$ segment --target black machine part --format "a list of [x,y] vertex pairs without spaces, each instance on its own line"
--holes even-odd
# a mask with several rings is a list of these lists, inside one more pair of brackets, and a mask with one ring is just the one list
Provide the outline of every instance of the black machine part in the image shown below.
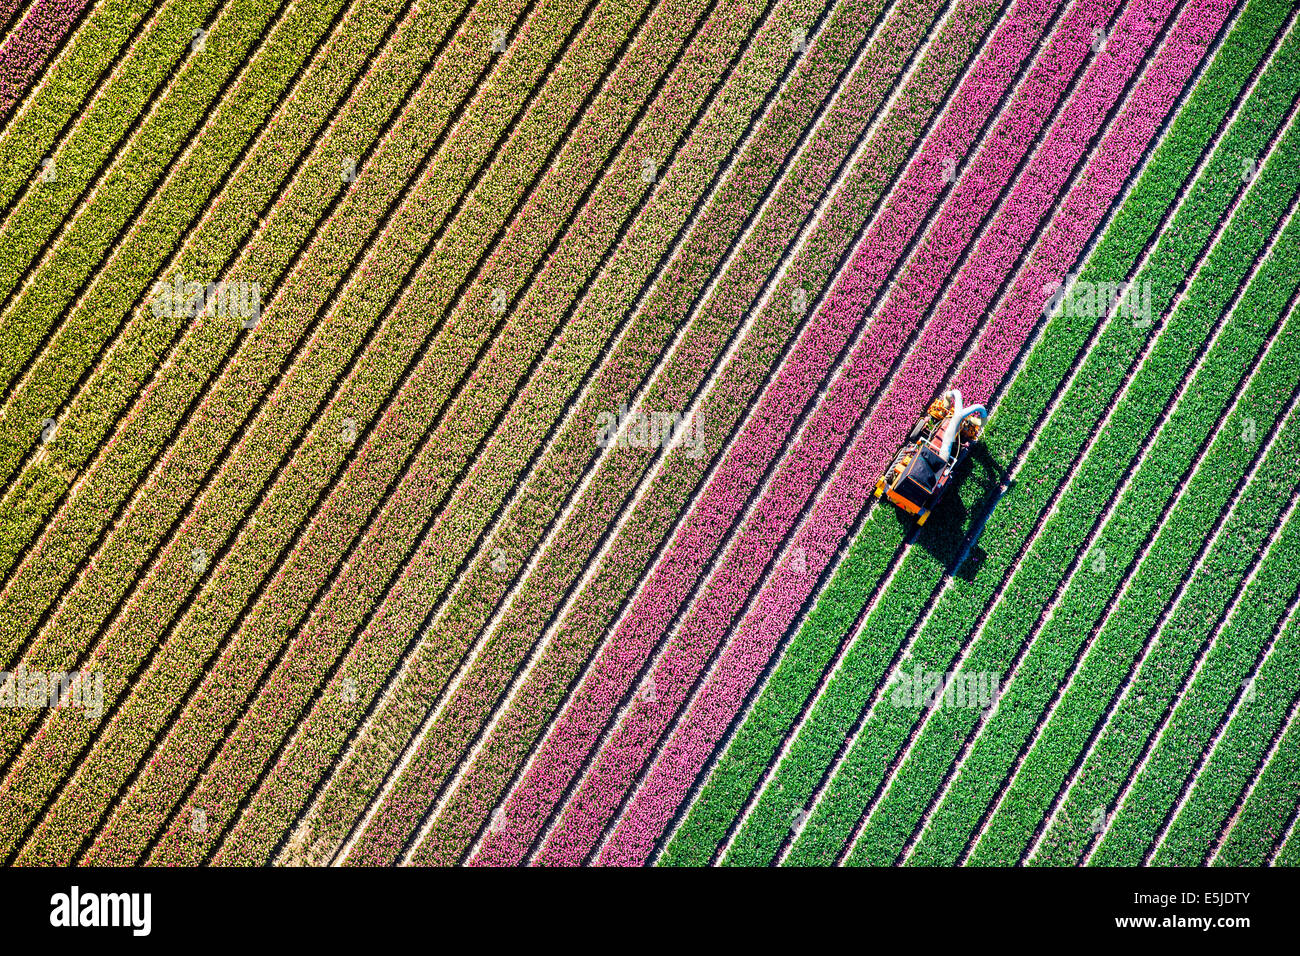
[[943,461],[927,444],[912,460],[904,473],[893,489],[894,493],[906,499],[919,508],[925,507],[936,489],[938,478],[942,473],[945,466]]

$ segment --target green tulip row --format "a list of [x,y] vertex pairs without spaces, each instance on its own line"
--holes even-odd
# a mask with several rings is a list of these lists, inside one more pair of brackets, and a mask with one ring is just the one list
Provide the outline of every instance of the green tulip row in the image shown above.
[[[984,627],[990,638],[972,653],[969,668],[994,671],[1009,664],[1010,651],[1021,647],[1072,564],[1079,563],[1076,579],[1027,651],[997,710],[972,746],[962,773],[935,812],[933,827],[949,843],[969,834],[1020,753],[1042,713],[1066,679],[1078,653],[1175,488],[1174,476],[1183,474],[1241,375],[1272,319],[1234,312],[1226,321],[1223,334],[1134,476],[1111,520],[1097,532],[1086,552],[1080,551],[1161,410],[1169,404],[1174,387],[1203,348],[1209,332],[1294,195],[1300,131],[1287,132],[1210,253],[1102,433],[1072,475],[1054,513],[1034,539]],[[1036,767],[1027,764],[1019,771],[971,857],[973,863],[1014,860],[1041,820],[1055,791],[1036,777]],[[1152,281],[1157,289],[1176,289],[1183,275],[1158,271]],[[1086,696],[1084,707],[1103,707],[1106,695]],[[1062,774],[1067,771],[1053,753],[1043,761]],[[1093,689],[1083,683],[1070,695],[1073,703]],[[1037,476],[1028,466],[1021,474],[1024,488]],[[1173,235],[1175,243],[1195,237]],[[1089,728],[1070,727],[1084,736]]]
[[[1237,586],[1255,562],[1256,551],[1278,519],[1287,497],[1277,492],[1277,483],[1295,462],[1295,434],[1285,430],[1269,452],[1261,474],[1245,492],[1171,617],[1165,622],[1117,708],[1102,728],[1058,814],[1052,819],[1033,861],[1046,864],[1076,863],[1096,827],[1097,807],[1107,814],[1168,706],[1187,712],[1188,697],[1179,693],[1180,683],[1196,663],[1199,651],[1209,672],[1218,673],[1212,663],[1227,653],[1218,642],[1206,649],[1205,643]],[[1075,682],[1102,705],[1112,700],[1103,691],[1117,668],[1122,671],[1135,661],[1159,614],[1190,569],[1198,547],[1209,538],[1226,494],[1251,467],[1299,372],[1295,315],[1270,349],[1175,506],[1107,620]],[[1096,862],[1123,857],[1138,865],[1173,802],[1152,792],[1152,785],[1139,785],[1134,792],[1145,797],[1142,826],[1128,821],[1110,827],[1095,857]],[[1184,724],[1176,720],[1177,729],[1169,739],[1181,741],[1176,756],[1162,742],[1154,742],[1149,766],[1170,773],[1154,787],[1179,789],[1190,764]],[[1070,691],[1042,735],[1055,748],[1075,745],[1065,727],[1074,731],[1087,725]],[[1280,305],[1267,299],[1292,294],[1296,280],[1276,276],[1281,247],[1269,263],[1276,285],[1244,301],[1239,309],[1257,309],[1260,316],[1277,316]],[[1188,693],[1197,696],[1196,721],[1215,715],[1210,731],[1230,700],[1205,700],[1201,677]],[[1247,663],[1267,638],[1267,632],[1250,636],[1233,626],[1233,654],[1252,644]],[[1296,276],[1293,247],[1281,266]],[[1034,753],[1026,759],[1025,772],[1033,772]],[[1105,658],[1105,673],[1097,661]]]
[[[1117,808],[1112,825],[1091,861],[1101,864],[1130,855],[1141,862],[1146,853],[1116,853],[1116,849],[1141,843],[1140,851],[1151,845],[1154,832],[1142,801],[1150,799],[1160,816],[1155,829],[1171,814],[1182,789],[1189,788],[1186,802],[1169,821],[1167,832],[1150,860],[1155,865],[1199,865],[1204,861],[1273,739],[1285,731],[1287,717],[1300,690],[1300,647],[1296,620],[1286,620],[1288,608],[1279,606],[1278,595],[1295,602],[1296,583],[1294,573],[1300,524],[1293,512],[1243,591],[1236,612],[1218,624],[1222,629],[1186,692],[1173,702],[1170,720],[1124,804]],[[1269,463],[1275,472],[1293,469],[1297,453],[1295,433],[1288,424],[1288,460]],[[1177,760],[1169,779],[1176,791],[1172,800],[1162,794],[1167,785],[1152,778],[1151,772],[1169,768],[1171,756]],[[1250,529],[1262,543],[1268,541],[1270,525]],[[1261,475],[1257,480],[1276,487],[1283,479]],[[1224,735],[1207,755],[1206,750],[1221,726]],[[1259,654],[1265,655],[1258,669],[1254,666]],[[1270,649],[1270,635],[1278,635]]]
[[[1183,807],[1170,822],[1166,834],[1150,859],[1153,865],[1198,865],[1205,862],[1247,789],[1273,741],[1287,732],[1287,717],[1293,714],[1300,687],[1300,625],[1292,606],[1291,614],[1256,672],[1238,690],[1238,703],[1221,737],[1198,771]],[[1277,561],[1295,561],[1294,544],[1291,550],[1277,549]],[[1295,525],[1294,515],[1286,524]]]
[[[998,813],[989,824],[989,841],[998,840],[999,862],[1022,851],[1048,812],[1048,806],[1100,717],[1141,650],[1163,607],[1171,600],[1183,573],[1189,572],[1201,544],[1211,536],[1217,516],[1260,443],[1241,439],[1241,422],[1254,415],[1265,430],[1271,427],[1284,394],[1276,393],[1276,365],[1286,368],[1295,358],[1284,351],[1269,354],[1265,374],[1256,375],[1221,434],[1187,482],[1187,490],[1152,543],[1105,623],[1098,626],[1086,656],[1039,740],[1028,754]],[[1082,854],[1097,823],[1097,810],[1106,811],[1126,767],[1099,776],[1086,764],[1084,785],[1071,795],[1039,853],[1041,862],[1060,862]],[[1130,538],[1150,532],[1139,523],[1164,504],[1160,492],[1144,487],[1153,480],[1148,472],[1139,474],[1090,554],[1105,554],[1107,566],[1116,561],[1122,569],[1130,559]],[[1186,417],[1198,413],[1200,422],[1213,423],[1219,413],[1194,406],[1204,399],[1196,390],[1210,376],[1202,375],[1175,411],[1147,460],[1173,469],[1169,482],[1186,467],[1181,456],[1168,452],[1175,441],[1191,455],[1206,439],[1179,433]],[[1103,738],[1099,762],[1111,756],[1109,746],[1141,748],[1155,728],[1141,722],[1164,699],[1154,690],[1126,700],[1116,717],[1129,729],[1124,738]],[[1265,301],[1271,291],[1255,285],[1213,352],[1208,357],[1203,373],[1222,357],[1222,348],[1241,346],[1245,354],[1255,343],[1238,339],[1244,324],[1252,334],[1252,307],[1265,322],[1276,319],[1279,304]],[[1074,613],[1079,591],[1092,585],[1098,575],[1084,570],[1066,594],[1059,613]],[[1180,651],[1190,660],[1199,645],[1180,639]],[[1121,536],[1127,524],[1135,518],[1129,541]],[[1016,827],[1001,821],[1010,813],[1016,814]],[[1135,709],[1141,714],[1136,726],[1127,725]],[[1210,387],[1231,387],[1211,380]]]
[[[1226,714],[1236,694],[1251,677],[1252,665],[1285,614],[1286,604],[1294,592],[1289,571],[1278,576],[1276,552],[1283,551],[1286,561],[1294,562],[1295,554],[1291,540],[1285,536],[1272,548],[1245,593],[1249,607],[1233,616],[1228,625],[1229,631],[1205,651],[1192,685],[1179,700],[1168,728],[1152,745],[1152,752],[1124,802],[1116,808],[1114,823],[1108,828],[1089,862],[1105,865],[1123,861],[1141,862],[1180,796],[1185,781]],[[1293,435],[1284,436],[1289,443],[1290,464],[1295,462],[1296,444]],[[1291,701],[1290,694],[1279,703],[1284,709]],[[1161,780],[1152,775],[1162,771],[1169,775]],[[1273,587],[1263,588],[1260,581],[1266,581]]]
[[1272,863],[1281,866],[1294,866],[1297,862],[1297,804],[1300,799],[1295,781],[1300,780],[1300,722],[1292,720],[1272,758],[1262,770],[1251,793],[1231,823],[1231,828],[1213,861],[1214,866],[1248,867],[1266,865],[1280,841],[1286,840]]

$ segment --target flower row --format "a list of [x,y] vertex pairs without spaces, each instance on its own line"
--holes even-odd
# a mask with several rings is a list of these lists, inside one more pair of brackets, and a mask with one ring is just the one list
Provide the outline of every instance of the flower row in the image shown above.
[[1300,724],[1293,721],[1286,731],[1273,758],[1262,770],[1251,793],[1238,812],[1224,841],[1213,861],[1214,866],[1247,867],[1266,865],[1276,848],[1277,854],[1271,864],[1278,866],[1296,866],[1298,861],[1297,816],[1296,780],[1300,778]]
[[[1040,292],[1044,277],[1074,261],[1082,251],[1085,236],[1096,229],[1134,166],[1145,152],[1229,11],[1229,4],[1219,2],[1185,6],[1145,78],[1133,92],[1128,109],[1120,114],[1097,145],[1096,158],[1063,208],[1064,215],[1049,228],[1043,254],[1019,277],[1004,306],[988,325],[972,358],[989,353],[988,336],[1000,338],[994,362],[968,363],[958,378],[969,401],[986,401],[1006,373],[1042,312]],[[979,714],[969,709],[960,713],[946,707],[921,727],[909,752],[894,757],[900,766],[859,841],[871,861],[895,858],[918,823],[949,765],[955,732],[945,733],[948,726],[970,724]],[[1063,137],[1049,136],[1040,156],[1042,167],[1028,171],[1026,180],[1038,179],[1049,187],[1064,172],[1074,167],[1091,129],[1102,124],[1088,119],[1088,105],[1106,110],[1105,103],[1089,102],[1090,84],[1087,80],[1080,89],[1082,113],[1067,109],[1061,123]],[[981,311],[989,307],[989,294],[1000,283],[972,274],[972,283],[959,282],[944,304],[944,310]],[[1010,263],[1021,242],[1014,234],[1000,236],[996,222],[989,237],[996,251],[988,261]],[[1122,20],[1107,50],[1117,56],[1137,38]],[[961,672],[993,674],[999,670],[971,661],[963,662]],[[1025,209],[1027,197],[1011,196],[1008,209]],[[1153,11],[1153,25],[1171,14],[1172,6]],[[965,373],[978,366],[979,376]],[[1152,41],[1149,34],[1137,47]],[[895,723],[904,715],[890,714]],[[1031,218],[1039,212],[1029,207]]]
[[41,423],[55,411],[80,372],[71,366],[50,395],[17,403],[28,391],[23,385],[36,381],[38,394],[45,376],[34,379],[23,374],[98,264],[194,134],[220,92],[252,50],[261,45],[280,6],[279,0],[234,0],[214,24],[207,51],[193,56],[177,34],[189,35],[188,25],[201,21],[211,0],[198,0],[199,10],[185,0],[167,8],[94,102],[75,123],[51,158],[51,163],[29,178],[26,192],[11,210],[0,230],[0,305],[6,317],[0,329],[0,382],[7,405],[0,435],[0,479],[7,482],[41,433]]
[[[1193,766],[1244,683],[1249,680],[1256,657],[1276,629],[1294,590],[1278,579],[1277,566],[1295,558],[1288,538],[1282,535],[1253,574],[1244,599],[1246,608],[1223,626],[1231,628],[1231,638],[1209,640],[1236,588],[1257,561],[1257,549],[1241,542],[1266,545],[1288,497],[1278,493],[1278,484],[1289,488],[1298,477],[1295,434],[1289,424],[1278,436],[1189,587],[1174,615],[1167,621],[1082,766],[1080,777],[1046,836],[1035,861],[1049,862],[1071,854],[1054,850],[1053,829],[1064,834],[1083,808],[1113,808],[1119,811],[1094,854],[1093,862],[1125,861],[1139,865],[1177,799]],[[1218,465],[1236,479],[1251,467],[1297,372],[1293,321],[1262,362],[1220,436],[1211,452],[1188,484],[1187,496],[1202,490],[1201,474]],[[1155,742],[1123,806],[1114,804],[1119,788],[1100,783],[1097,773],[1111,771],[1117,781],[1132,773],[1143,742],[1153,734],[1167,708],[1175,708],[1170,724]],[[1147,554],[1174,562],[1161,533]],[[1215,498],[1193,499],[1198,507],[1209,511]],[[1265,316],[1278,314],[1270,302],[1260,313]],[[1145,580],[1146,593],[1138,595],[1151,601],[1151,588]],[[1194,673],[1194,679],[1180,694],[1185,678]],[[1130,623],[1111,620],[1110,629]],[[1294,256],[1287,267],[1295,276]],[[1170,521],[1184,517],[1175,509]],[[1099,683],[1110,675],[1094,675]]]
[[[51,52],[65,36],[84,8],[87,0],[37,0],[0,45],[0,121],[3,121],[45,63]],[[6,22],[18,4],[10,0],[0,6],[0,23]]]
[[[698,413],[710,430],[710,441],[719,444],[744,409],[752,406],[759,385],[752,371],[773,365],[769,342],[780,346],[783,324],[802,322],[796,290],[815,301],[870,206],[876,175],[891,176],[923,125],[916,112],[934,107],[910,85],[856,164],[845,166],[853,138],[863,134],[871,109],[923,36],[920,28],[935,10],[897,9],[878,34],[879,56],[864,56],[858,70],[844,81],[843,89],[819,129],[835,133],[815,135],[788,171],[715,297],[704,305],[704,316],[728,306],[727,296],[753,297],[778,267],[782,249],[794,237],[832,170],[843,166],[846,180],[832,194],[830,208],[754,320],[734,363],[725,367],[707,388]],[[462,776],[459,786],[414,857],[419,862],[450,862],[460,857],[518,765],[526,757],[549,718],[561,703],[553,689],[567,685],[598,643],[608,620],[608,611],[600,610],[600,590],[582,589],[574,595],[576,605],[521,688],[522,698],[505,714],[491,742]],[[634,515],[617,534],[601,563],[623,565],[596,587],[618,589],[603,596],[612,610],[620,601],[706,471],[670,456],[631,508]],[[505,845],[509,854],[521,853],[538,818],[535,809],[519,815],[507,807],[508,826],[489,837],[486,846]],[[843,10],[837,10],[819,39],[810,62],[834,55],[835,47],[844,42]],[[937,81],[947,69],[949,83],[960,62],[960,27],[954,26],[938,44],[951,58],[929,77]],[[592,547],[590,534],[579,526],[570,530],[585,549]],[[817,336],[825,321],[816,317],[804,336]],[[600,725],[583,722],[583,733],[595,733]],[[658,583],[645,583],[641,593],[656,591]],[[690,582],[683,568],[678,581]],[[968,16],[953,18],[964,26]]]
[[[1153,865],[1199,865],[1206,861],[1272,742],[1286,731],[1286,721],[1300,692],[1300,623],[1292,612],[1257,671],[1234,691],[1238,702],[1226,728],[1196,776],[1185,803],[1171,822],[1163,840],[1150,858]],[[1266,559],[1294,567],[1298,545],[1293,538],[1296,522],[1289,519],[1283,533],[1291,536],[1284,545],[1280,536]],[[1278,586],[1279,592],[1296,582],[1289,568]]]
[[[590,234],[565,245],[528,289],[518,310],[526,327],[550,328],[575,309],[540,368],[499,421],[466,478],[454,473],[473,459],[473,448],[501,404],[504,390],[484,405],[462,400],[426,447],[398,494],[420,503],[398,530],[364,541],[358,553],[377,557],[388,591],[366,611],[361,638],[350,638],[360,616],[347,609],[344,631],[311,649],[299,685],[312,700],[310,713],[258,790],[222,854],[261,860],[311,796],[321,798],[309,815],[311,837],[303,852],[330,852],[362,812],[399,755],[391,741],[410,739],[453,671],[465,645],[451,629],[437,629],[438,640],[417,648],[414,668],[402,667],[402,657],[421,641],[422,622],[444,593],[544,432],[557,421],[629,301],[631,275],[638,284],[681,224],[741,126],[687,163],[674,162],[663,185],[630,223],[627,218],[641,194],[627,185],[629,175],[646,187],[639,156],[671,156],[690,110],[647,111],[646,93],[696,104],[702,101],[687,75],[676,69],[662,91],[647,83],[638,96],[622,89],[648,66],[674,60],[703,12],[697,5],[658,7],[650,26],[640,34],[631,64],[607,91],[624,101],[624,109],[602,108],[603,114],[629,121],[634,111],[651,117],[639,123],[581,217],[580,228]],[[483,544],[489,587],[474,587],[456,606],[479,608],[519,565],[515,552]],[[707,58],[709,75],[721,76],[743,32],[721,15],[705,26],[693,44],[711,51],[721,36],[719,59]],[[364,714],[335,692],[342,685],[359,687],[359,702],[367,707],[384,691],[373,715],[318,796],[316,790]],[[592,414],[578,413],[564,428],[584,452],[592,448]],[[648,360],[655,352],[643,328],[633,327],[619,347]],[[595,242],[629,226],[604,273],[591,271],[602,256]],[[507,379],[496,387],[501,391],[536,358],[521,348],[514,363],[487,367]],[[352,646],[328,684],[320,683],[333,658],[348,639]],[[450,484],[458,487],[440,514],[435,507]],[[347,590],[328,599],[349,608]],[[528,496],[526,502],[537,508],[555,502]],[[489,360],[509,363],[511,352],[503,350]],[[388,576],[405,561],[399,579],[387,585]],[[675,27],[653,26],[666,17]]]
[[[118,520],[79,579],[75,581],[31,653],[76,654],[88,647],[181,517],[185,504],[241,421],[256,408],[257,392],[248,397],[248,405],[228,404],[239,386],[251,392],[258,359],[263,363],[263,383],[272,378],[302,337],[282,328],[278,305],[265,314],[253,336],[241,336],[240,322],[206,321],[171,325],[155,317],[137,318],[118,344],[127,349],[105,374],[112,387],[159,372],[116,436],[77,486],[78,495],[70,499],[7,590],[5,606],[13,615],[6,654],[12,655],[32,622],[20,614],[33,594],[49,602],[59,590],[62,550],[83,554],[86,543],[74,544],[78,531],[94,543],[110,514]],[[222,262],[237,251],[256,218],[250,209],[239,215],[241,204],[254,210],[271,203],[284,177],[261,182],[265,164],[234,181],[178,260],[178,268],[194,268],[214,254]],[[273,227],[284,215],[301,224],[303,238],[311,221],[303,214],[315,208],[317,216],[328,210],[341,185],[331,156],[324,151],[295,183],[270,218]],[[306,99],[299,110],[290,111],[260,146],[274,154],[290,152],[289,140],[304,122],[318,127],[348,83],[344,72],[338,85],[319,85],[320,99]],[[227,271],[233,277],[275,279],[292,263],[292,248],[282,250],[278,269],[266,269],[273,259],[261,250],[269,243],[264,230]],[[212,541],[193,541],[177,561],[184,567],[165,589],[178,604],[196,581],[191,566],[194,547],[213,553]],[[345,146],[367,135],[363,119],[352,112],[331,127]],[[164,340],[185,332],[167,368],[157,369],[157,350],[163,346],[148,328],[161,325]],[[337,220],[361,230],[378,219],[381,210],[373,210],[369,221],[345,200]],[[246,376],[213,377],[240,344],[239,363]],[[325,234],[339,247],[348,235],[337,230]],[[168,448],[179,421],[190,426]],[[148,482],[137,485],[155,464],[159,465]],[[209,383],[216,392],[200,403]],[[31,604],[33,616],[48,605]],[[269,160],[264,152],[254,152],[252,159]],[[177,481],[168,469],[182,469]],[[328,55],[323,64],[340,66]],[[376,93],[389,87],[375,83]],[[418,76],[419,60],[410,71]]]
[[[289,153],[305,136],[296,110],[281,113],[258,139],[252,157],[232,179],[200,224],[196,222],[217,183],[240,158],[272,109],[267,91],[282,91],[301,66],[322,30],[344,4],[334,2],[295,8],[246,68],[243,79],[232,90],[122,240],[122,246],[95,277],[31,369],[30,382],[15,397],[8,411],[31,421],[60,406],[80,375],[87,380],[55,425],[42,457],[23,471],[3,509],[0,567],[13,568],[15,555],[23,553],[26,565],[13,571],[4,597],[3,622],[9,641],[26,634],[100,536],[163,441],[183,405],[177,405],[173,414],[147,418],[154,440],[142,457],[125,456],[133,436],[119,434],[105,450],[110,466],[97,463],[83,472],[115,421],[125,400],[157,369],[158,351],[179,332],[182,323],[164,323],[148,308],[126,321],[171,257],[175,275],[211,275],[191,266],[199,254],[227,259],[255,221],[253,211],[268,206],[279,183],[259,161],[274,153]],[[345,30],[321,54],[328,64],[353,36]],[[321,89],[314,121],[318,129],[332,104]],[[232,340],[242,323],[233,317],[225,334]],[[115,329],[121,331],[104,357],[100,355]],[[84,476],[75,493],[69,493],[72,475]],[[319,70],[308,70],[305,80],[317,80]],[[51,520],[49,513],[56,503],[64,504]]]
[[[445,232],[406,214],[397,218],[398,245],[443,242],[455,252],[430,264],[418,247],[413,256],[374,255],[382,265],[363,270],[367,283],[359,291],[361,301],[342,312],[362,314],[392,296],[383,286],[390,263],[426,264],[347,377],[346,385],[330,402],[300,454],[282,473],[261,508],[309,506],[307,517],[293,517],[305,529],[292,537],[280,529],[270,545],[237,543],[227,561],[244,562],[250,549],[265,546],[268,566],[283,562],[247,612],[241,610],[234,635],[173,727],[152,766],[140,778],[101,837],[91,858],[128,858],[141,849],[226,735],[224,727],[235,724],[258,686],[287,652],[287,638],[381,504],[426,427],[427,410],[439,407],[465,367],[461,361],[445,365],[446,342],[430,339],[443,324],[451,295],[483,254],[491,232],[517,206],[562,128],[556,118],[570,116],[635,19],[635,10],[616,9],[579,29],[568,10],[540,11],[516,42],[522,55],[509,66],[535,82],[563,42],[585,71],[547,85],[522,119],[525,104],[497,101],[502,91],[529,87],[529,80],[504,74],[499,90],[491,85],[475,105],[493,118],[492,124],[471,113],[462,127],[468,137],[481,130],[503,142],[506,129],[514,125],[510,142],[474,191],[474,215],[459,216]],[[485,337],[498,318],[486,302],[475,298],[449,331],[468,337],[476,326]],[[340,479],[335,477],[346,458],[339,415],[351,409],[367,432],[359,452]],[[444,187],[436,174],[420,186],[406,207],[426,216],[439,207],[432,199]],[[185,840],[160,846],[159,853],[188,852],[208,838],[183,827]],[[436,167],[443,175],[473,154],[470,144],[462,144],[457,159]],[[432,341],[422,375],[408,378],[425,342]],[[398,497],[387,503],[389,516],[411,510],[413,502]],[[256,777],[245,774],[222,778],[222,786],[251,786]],[[257,747],[274,747],[275,738],[258,734]],[[277,698],[272,718],[279,721],[285,703]],[[311,647],[313,634],[301,635],[295,645]],[[389,395],[377,419],[373,406]]]

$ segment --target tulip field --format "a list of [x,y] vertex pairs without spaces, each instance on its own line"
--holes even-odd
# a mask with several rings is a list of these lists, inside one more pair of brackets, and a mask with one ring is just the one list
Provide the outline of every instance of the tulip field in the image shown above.
[[[1300,276],[1300,5],[1277,0],[0,0],[0,863],[10,866],[616,865],[621,866],[1300,866]],[[950,389],[990,412],[973,451],[924,522],[872,493],[920,415]]]

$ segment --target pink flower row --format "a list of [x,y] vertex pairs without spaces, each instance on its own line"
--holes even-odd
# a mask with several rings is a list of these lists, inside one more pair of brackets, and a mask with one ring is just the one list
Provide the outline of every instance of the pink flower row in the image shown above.
[[[86,4],[86,0],[38,0],[0,46],[0,119],[4,118],[16,103],[55,47],[74,23]],[[18,5],[17,0],[6,0],[0,7],[0,22],[8,18]]]
[[[1214,0],[1188,8],[1152,70],[1145,76],[1122,120],[1111,130],[1090,163],[1088,174],[1069,196],[1062,217],[1053,223],[1043,255],[1037,255],[987,333],[998,328],[997,361],[989,361],[990,348],[981,348],[979,372],[965,377],[971,401],[986,399],[1003,375],[1041,313],[1041,287],[1053,266],[1068,268],[1116,195],[1228,13],[1228,2]],[[939,333],[925,338],[902,375],[890,416],[899,435],[910,423],[916,403],[925,401],[939,381],[933,370],[948,364],[997,290],[1078,160],[1151,39],[1136,31],[1114,39],[1114,59],[1128,59],[1126,67],[1094,72],[1047,142],[983,244],[979,267],[965,272],[944,304],[934,327]],[[680,727],[617,826],[599,861],[624,864],[643,862],[771,654],[782,631],[771,626],[771,597],[750,622],[732,645],[686,721]],[[784,601],[796,611],[805,596],[796,585]],[[879,464],[894,445],[877,443],[871,454]]]

